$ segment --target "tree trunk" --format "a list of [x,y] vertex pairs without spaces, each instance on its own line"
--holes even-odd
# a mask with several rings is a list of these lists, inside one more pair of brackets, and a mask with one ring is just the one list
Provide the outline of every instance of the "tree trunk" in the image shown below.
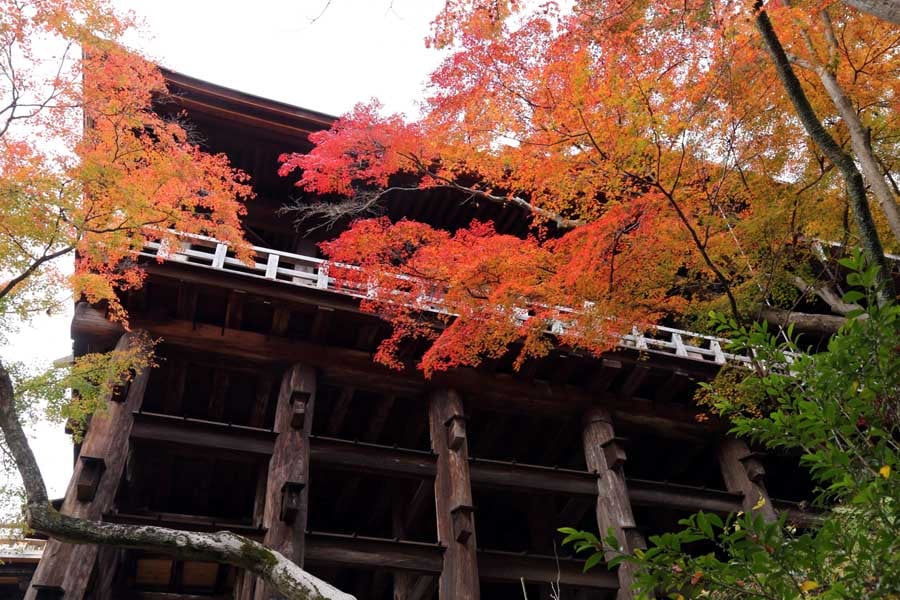
[[786,328],[791,325],[797,330],[803,332],[831,335],[837,332],[846,322],[846,318],[841,316],[800,313],[787,310],[769,307],[762,307],[760,311],[760,317],[767,322]]
[[866,13],[886,21],[900,25],[900,1],[896,0],[844,0],[844,3]]
[[850,205],[861,239],[863,249],[869,262],[879,267],[879,302],[884,303],[893,300],[896,294],[883,248],[869,208],[863,177],[852,158],[840,147],[826,130],[817,116],[809,101],[765,10],[762,10],[762,4],[759,0],[755,6],[757,13],[755,23],[771,55],[779,77],[792,104],[808,135],[824,154],[840,171],[844,179]]

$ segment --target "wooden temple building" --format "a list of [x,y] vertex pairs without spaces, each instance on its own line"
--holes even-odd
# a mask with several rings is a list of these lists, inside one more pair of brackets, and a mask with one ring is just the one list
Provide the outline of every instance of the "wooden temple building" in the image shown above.
[[[207,150],[227,153],[235,165],[251,173],[258,198],[250,203],[245,229],[257,255],[254,267],[239,263],[226,245],[207,238],[188,238],[158,263],[159,245],[144,249],[147,285],[123,298],[133,327],[159,339],[157,367],[137,374],[127,389],[116,390],[105,413],[95,416],[76,454],[74,474],[61,508],[69,514],[120,523],[151,524],[196,531],[230,530],[265,542],[325,580],[363,600],[459,600],[550,599],[558,585],[560,600],[627,599],[633,574],[627,568],[582,570],[582,560],[560,545],[559,526],[615,532],[624,548],[640,547],[650,535],[675,528],[679,519],[699,509],[724,513],[750,508],[766,497],[765,512],[790,511],[799,522],[806,518],[796,503],[809,493],[809,485],[789,458],[756,454],[741,442],[726,438],[721,423],[697,420],[690,400],[698,382],[710,380],[731,357],[715,339],[669,329],[623,338],[621,347],[597,359],[564,348],[515,372],[506,360],[439,374],[427,381],[416,371],[395,372],[376,365],[371,358],[388,325],[360,311],[357,294],[336,284],[317,255],[316,242],[337,233],[321,229],[307,237],[275,211],[298,192],[291,181],[276,176],[278,154],[309,149],[308,134],[330,126],[332,117],[241,93],[174,73],[166,73],[175,99],[160,110],[186,110]],[[230,566],[49,540],[25,599],[209,599],[264,600],[275,596],[252,577]],[[494,221],[500,231],[522,235],[528,223],[513,209],[436,194],[425,202],[399,193],[389,204],[387,213],[454,229],[476,218]],[[77,305],[71,333],[76,355],[128,344],[131,337],[107,319],[103,306]]]

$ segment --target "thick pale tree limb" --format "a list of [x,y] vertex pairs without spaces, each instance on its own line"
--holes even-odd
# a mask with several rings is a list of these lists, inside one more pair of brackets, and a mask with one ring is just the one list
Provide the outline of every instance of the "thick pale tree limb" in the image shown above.
[[869,207],[863,178],[852,157],[841,148],[823,126],[809,101],[766,12],[762,7],[762,1],[757,1],[755,23],[771,56],[780,80],[806,132],[821,151],[840,171],[844,179],[849,202],[860,236],[863,249],[869,262],[879,267],[879,302],[884,303],[893,300],[896,294],[883,248]]
[[69,543],[84,544],[95,544],[163,553],[177,558],[220,562],[243,568],[264,580],[287,600],[353,600],[354,597],[339,590],[310,574],[283,556],[250,539],[228,532],[206,533],[190,532],[159,527],[112,524],[71,517],[60,513],[51,507],[41,473],[17,415],[14,403],[14,388],[8,372],[0,362],[0,425],[6,445],[15,462],[25,487],[27,502],[25,510],[26,522],[34,530]]
[[[863,123],[853,103],[839,83],[833,71],[834,66],[826,66],[819,61],[809,32],[804,30],[803,35],[810,53],[812,62],[796,59],[791,61],[815,72],[844,122],[850,134],[852,150],[866,180],[881,208],[896,240],[900,243],[900,211],[894,194],[888,185],[883,171],[872,149],[869,130]],[[826,9],[822,13],[822,19],[831,50],[830,54],[836,61],[837,53],[836,40],[828,13]]]
[[900,0],[843,0],[845,4],[864,12],[886,21],[900,25]]
[[808,283],[801,277],[793,274],[790,278],[794,286],[804,294],[811,292],[827,304],[834,314],[845,315],[854,310],[860,310],[861,308],[858,304],[846,303],[841,298],[834,290],[826,286],[816,286]]
[[770,307],[763,307],[760,311],[760,317],[765,321],[784,328],[792,326],[799,331],[829,335],[836,333],[846,322],[847,318],[840,316],[802,313]]

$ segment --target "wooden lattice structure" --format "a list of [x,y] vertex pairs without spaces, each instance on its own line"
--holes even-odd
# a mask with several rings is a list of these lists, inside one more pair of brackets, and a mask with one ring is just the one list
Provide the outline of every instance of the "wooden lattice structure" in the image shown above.
[[[332,118],[168,73],[175,100],[160,110],[186,110],[211,151],[223,151],[253,176],[258,195],[245,222],[256,256],[255,267],[237,262],[227,246],[211,239],[185,237],[180,248],[147,247],[141,257],[149,274],[146,287],[123,298],[133,328],[159,339],[159,367],[136,375],[127,390],[116,390],[105,413],[94,417],[76,456],[75,471],[61,509],[75,515],[121,523],[156,524],[196,531],[228,529],[266,542],[318,576],[365,600],[445,600],[522,598],[547,599],[558,581],[564,599],[629,598],[630,570],[582,572],[582,562],[558,546],[557,526],[613,530],[624,548],[640,547],[652,533],[671,529],[683,515],[702,509],[722,513],[752,508],[762,495],[768,516],[786,510],[801,525],[810,518],[795,504],[808,490],[789,458],[759,456],[725,434],[721,422],[696,420],[690,400],[698,382],[710,380],[724,362],[746,360],[726,353],[718,340],[670,329],[624,337],[620,348],[597,358],[560,350],[515,372],[504,360],[439,374],[427,381],[416,371],[392,372],[373,363],[372,356],[387,326],[358,308],[360,291],[337,286],[316,255],[316,237],[305,237],[275,211],[296,190],[275,175],[277,154],[308,149],[307,134],[330,125]],[[270,592],[239,570],[222,565],[50,541],[25,597],[78,599],[269,598]],[[521,234],[528,227],[521,217],[493,205],[464,204],[436,193],[424,203],[402,195],[390,201],[389,212],[453,229],[475,218],[495,220],[500,231]],[[128,344],[131,335],[106,319],[104,307],[79,304],[71,327],[76,355]]]

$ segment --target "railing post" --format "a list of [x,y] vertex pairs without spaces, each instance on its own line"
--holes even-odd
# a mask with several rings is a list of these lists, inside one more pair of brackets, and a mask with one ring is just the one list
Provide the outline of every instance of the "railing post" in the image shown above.
[[272,253],[268,254],[265,276],[268,279],[276,279],[279,260],[279,255]]
[[328,289],[329,285],[328,267],[326,263],[321,263],[317,270],[317,278],[316,287],[320,289]]
[[227,255],[227,245],[223,243],[218,243],[216,246],[213,258],[212,264],[212,268],[217,269],[222,269]]

